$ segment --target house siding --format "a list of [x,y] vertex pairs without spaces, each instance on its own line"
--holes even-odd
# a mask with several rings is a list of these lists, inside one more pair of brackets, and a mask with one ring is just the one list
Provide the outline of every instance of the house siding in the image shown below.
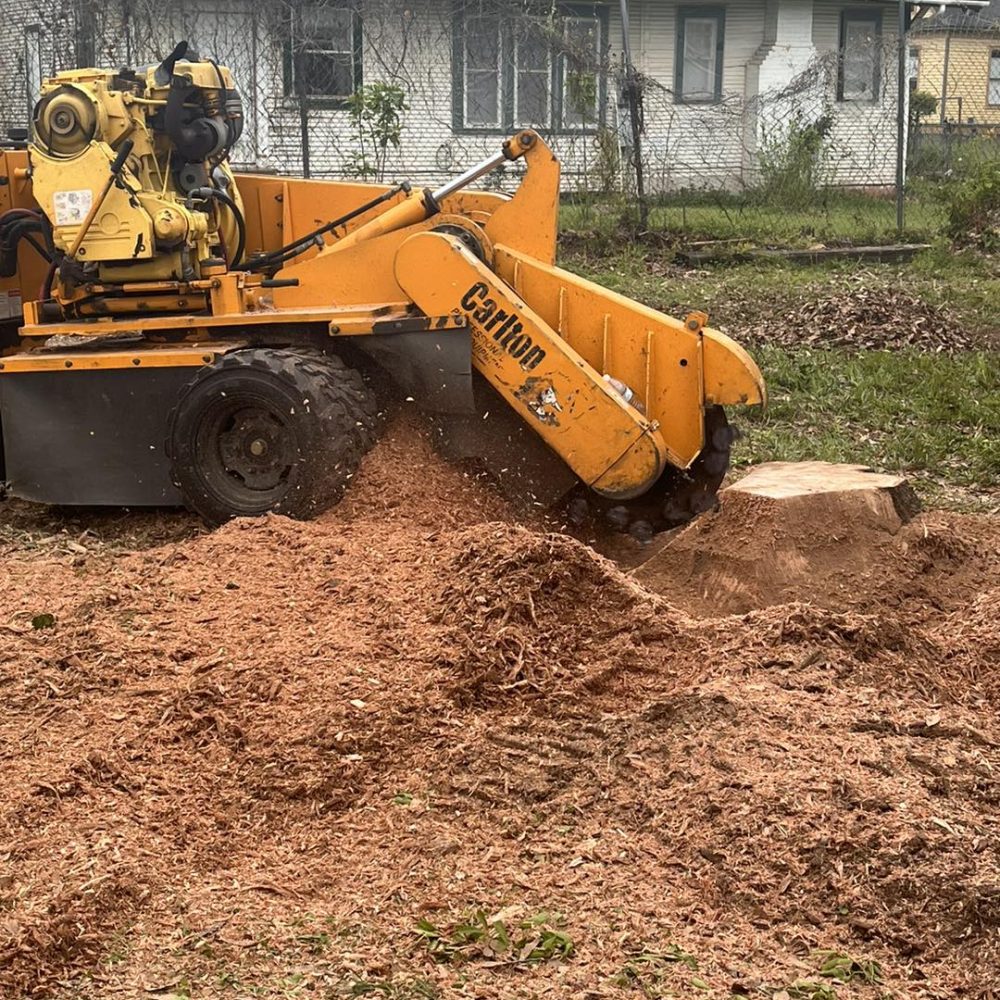
[[[739,190],[757,182],[761,142],[777,140],[793,120],[814,120],[824,111],[831,117],[829,182],[841,184],[884,184],[893,180],[895,138],[894,61],[888,59],[878,105],[845,105],[836,101],[836,58],[841,10],[850,5],[829,0],[734,0],[710,4],[725,9],[721,100],[708,104],[678,104],[673,96],[678,7],[696,5],[693,0],[631,0],[631,44],[634,61],[645,79],[643,157],[650,189],[721,188]],[[232,67],[246,99],[247,126],[234,158],[239,166],[300,172],[303,166],[299,103],[283,96],[282,27],[264,5],[247,0],[188,0],[184,7],[162,7],[142,38],[123,24],[114,1],[102,9],[96,48],[98,63],[146,65],[170,49],[176,39],[185,38]],[[496,150],[498,135],[454,130],[451,68],[452,6],[445,0],[414,0],[404,8],[384,4],[378,17],[366,17],[363,47],[364,81],[397,81],[410,96],[398,150],[390,150],[386,175],[432,186]],[[75,0],[8,0],[0,30],[0,91],[7,95],[0,113],[1,127],[27,124],[29,103],[25,88],[25,25],[41,24],[39,55],[42,76],[74,64]],[[350,173],[359,146],[346,110],[311,108],[308,112],[310,170],[314,176],[343,176]],[[600,154],[593,134],[557,134],[547,136],[563,163],[564,187],[593,189],[598,183]],[[631,138],[617,103],[615,76],[609,73],[605,125],[626,146]],[[608,65],[621,66],[622,36],[617,5],[609,4],[608,13]],[[883,7],[882,38],[890,43],[894,29],[893,4],[868,4]],[[787,82],[804,74],[806,83],[789,87]]]
[[[987,103],[990,55],[993,50],[1000,50],[1000,30],[994,35],[963,35],[956,30],[947,41],[947,61],[945,56],[946,38],[945,34],[918,33],[911,37],[910,46],[919,49],[917,89],[932,95],[939,100],[936,121],[969,124],[1000,125],[1000,105]],[[947,62],[947,81],[944,76]],[[927,118],[928,124],[936,119]],[[948,98],[942,103],[942,96]]]
[[746,66],[760,46],[764,36],[763,5],[757,0],[712,4],[724,8],[725,16],[721,101],[714,104],[684,104],[675,102],[674,85],[676,51],[675,43],[679,7],[691,7],[692,3],[659,2],[641,6],[641,17],[632,21],[631,41],[636,68],[650,80],[645,95],[644,159],[653,189],[704,188],[742,188],[747,176],[747,105],[745,94]]
[[[880,186],[894,183],[896,130],[895,4],[845,3],[828,0],[785,0],[765,3],[745,0],[723,4],[726,14],[722,101],[714,105],[682,105],[672,99],[676,47],[662,42],[675,36],[678,2],[644,3],[641,18],[633,18],[631,40],[638,69],[654,81],[646,95],[645,160],[652,187],[668,190],[687,187],[743,189],[759,181],[758,151],[765,142],[779,143],[792,121],[808,123],[826,114],[830,120],[825,181],[844,186]],[[879,101],[873,105],[837,101],[837,55],[842,11],[864,7],[882,10],[882,68]]]
[[817,51],[835,53],[839,48],[841,15],[843,11],[875,8],[881,11],[881,60],[879,101],[872,103],[839,101],[837,97],[835,65],[827,75],[825,97],[832,124],[828,139],[830,151],[827,181],[833,184],[859,186],[882,186],[894,183],[895,172],[897,120],[896,111],[897,76],[896,41],[898,37],[895,4],[834,3],[829,0],[815,0],[813,41]]

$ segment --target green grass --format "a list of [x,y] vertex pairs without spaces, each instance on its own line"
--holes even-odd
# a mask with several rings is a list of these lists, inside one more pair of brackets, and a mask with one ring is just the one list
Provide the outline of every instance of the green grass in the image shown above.
[[[818,192],[809,205],[797,208],[776,202],[765,204],[751,197],[696,192],[662,196],[651,202],[647,230],[672,235],[684,240],[742,240],[759,245],[806,246],[820,241],[838,244],[881,244],[897,241],[895,201],[890,197],[876,197],[831,189]],[[623,218],[634,217],[634,207],[620,198],[563,203],[559,212],[562,231],[584,231],[610,237],[619,227]],[[941,198],[914,198],[910,197],[906,203],[904,239],[927,241],[942,230],[946,213]]]
[[834,295],[862,280],[868,286],[902,288],[931,305],[945,308],[968,331],[979,338],[995,338],[1000,325],[1000,263],[969,252],[959,253],[940,243],[905,264],[862,264],[852,261],[833,261],[822,264],[795,264],[776,261],[730,261],[695,269],[676,265],[670,251],[638,243],[599,252],[583,249],[570,240],[568,249],[560,253],[560,264],[610,289],[620,292],[673,315],[695,308],[709,312],[711,324],[740,339],[748,327],[773,319],[777,313],[793,312],[798,305]]
[[[645,948],[629,957],[612,981],[615,985],[625,989],[637,991],[650,1000],[658,1000],[662,997],[670,997],[677,994],[665,982],[678,967],[697,972],[699,965],[697,959],[676,944],[669,944],[662,952]],[[689,976],[688,981],[693,985],[701,983],[701,988],[705,988],[703,981]]]

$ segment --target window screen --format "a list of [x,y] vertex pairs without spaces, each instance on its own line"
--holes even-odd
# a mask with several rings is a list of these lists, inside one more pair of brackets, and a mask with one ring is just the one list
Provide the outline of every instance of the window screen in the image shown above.
[[503,51],[500,20],[497,16],[469,17],[465,22],[464,43],[464,69],[465,121],[473,126],[497,127],[501,124],[500,105],[501,61]]
[[846,101],[874,102],[879,99],[879,76],[881,33],[880,20],[868,12],[856,13],[846,12],[842,15],[841,30],[841,56],[839,100]]
[[565,51],[562,57],[563,65],[563,125],[568,126],[584,127],[596,123],[599,115],[599,81],[597,69],[600,63],[599,35],[598,24],[593,18],[568,18],[564,24],[565,40]]
[[720,9],[690,7],[678,9],[678,21],[675,77],[675,99],[682,103],[711,102],[721,100],[724,18],[724,12]]
[[540,126],[547,127],[550,123],[551,72],[550,44],[540,25],[529,23],[518,26],[516,33],[515,98],[514,117],[517,126]]
[[608,29],[608,7],[597,3],[558,3],[550,9],[548,5],[495,3],[490,0],[455,0],[452,42],[452,101],[453,127],[458,130],[505,131],[529,126],[545,131],[579,132],[596,129],[604,120],[607,86],[604,72]]
[[360,84],[360,59],[358,40],[359,24],[354,6],[347,4],[306,4],[293,13],[288,58],[290,91],[296,95],[320,98],[344,99],[350,96]]

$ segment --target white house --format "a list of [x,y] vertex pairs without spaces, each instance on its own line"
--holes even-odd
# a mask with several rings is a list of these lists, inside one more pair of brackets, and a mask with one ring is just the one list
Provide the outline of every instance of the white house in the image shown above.
[[[432,184],[492,151],[501,136],[522,125],[538,127],[563,158],[567,186],[594,188],[611,184],[618,157],[630,154],[620,101],[623,44],[619,3],[566,0],[164,0],[6,0],[0,37],[0,127],[26,126],[39,79],[57,69],[80,64],[145,65],[162,56],[181,38],[232,67],[242,84],[248,122],[238,151],[241,164],[289,172],[302,170],[304,135],[314,176],[342,176],[353,170],[358,143],[344,100],[362,85],[384,80],[402,87],[408,99],[399,149],[391,153],[388,175]],[[794,129],[822,122],[827,182],[875,186],[892,182],[895,151],[895,3],[882,0],[629,0],[631,56],[643,80],[643,158],[652,188],[744,188],[757,182],[761,151],[778,147]]]

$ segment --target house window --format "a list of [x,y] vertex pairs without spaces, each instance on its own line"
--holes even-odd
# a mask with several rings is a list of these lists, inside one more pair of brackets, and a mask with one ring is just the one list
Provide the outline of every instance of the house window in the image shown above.
[[880,51],[881,39],[881,12],[869,10],[850,10],[842,12],[840,28],[840,58],[837,100],[847,102],[863,102],[874,103],[879,100]]
[[484,4],[471,10],[468,1],[454,6],[453,67],[453,117],[456,130],[503,131],[529,126],[549,131],[582,131],[595,129],[604,116],[606,83],[601,69],[604,41],[607,36],[607,10],[598,4],[574,4],[558,6],[555,18],[544,18],[510,7]]
[[361,23],[355,3],[337,0],[330,3],[296,5],[292,11],[285,55],[285,96],[306,97],[312,103],[339,106],[362,85],[361,53]]
[[564,50],[560,57],[562,61],[562,99],[563,123],[565,127],[585,128],[594,126],[600,118],[600,80],[597,68],[600,64],[600,34],[598,22],[594,18],[570,17],[564,21]]
[[484,16],[468,18],[464,39],[464,92],[465,98],[464,119],[469,125],[485,127],[501,127],[502,123],[500,81],[503,63],[503,38],[499,16]]
[[528,20],[515,25],[514,72],[514,123],[546,128],[551,126],[552,72],[552,47],[541,23]]
[[725,12],[720,8],[680,7],[677,13],[675,76],[675,101],[682,103],[711,103],[721,101]]
[[909,88],[911,92],[918,90],[920,60],[920,51],[918,47],[910,47],[908,53],[907,75]]
[[1000,105],[1000,50],[994,48],[990,53],[989,68],[988,91],[988,104],[993,105]]

